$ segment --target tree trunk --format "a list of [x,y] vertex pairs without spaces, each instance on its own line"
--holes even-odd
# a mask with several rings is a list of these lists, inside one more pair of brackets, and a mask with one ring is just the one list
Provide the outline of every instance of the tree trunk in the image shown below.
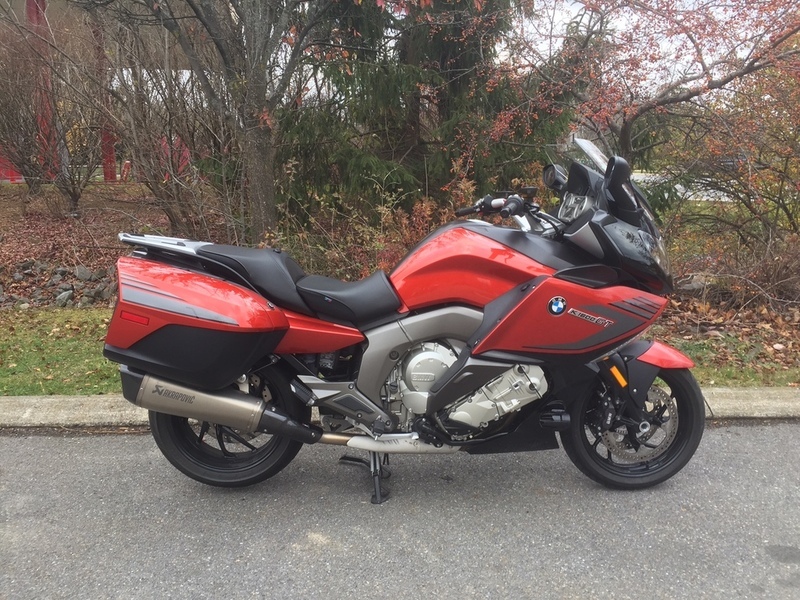
[[245,223],[247,241],[254,243],[262,242],[265,236],[275,228],[277,216],[276,205],[275,174],[276,151],[275,142],[275,133],[271,128],[263,126],[256,126],[247,128],[245,135],[244,154],[243,158],[245,175],[249,223]]
[[632,132],[634,121],[630,121],[625,118],[619,128],[618,137],[618,142],[620,155],[633,167],[634,162],[634,154]]

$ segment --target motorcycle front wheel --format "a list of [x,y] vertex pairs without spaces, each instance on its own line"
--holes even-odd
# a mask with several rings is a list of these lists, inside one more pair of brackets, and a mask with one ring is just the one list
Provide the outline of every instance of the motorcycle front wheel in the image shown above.
[[[221,487],[242,487],[258,483],[272,477],[286,467],[297,454],[302,446],[301,442],[261,432],[246,432],[222,425],[150,411],[149,418],[152,435],[159,449],[171,464],[190,478],[205,484]],[[262,374],[252,374],[249,379],[250,394],[262,396],[268,406],[272,403],[283,412],[298,420],[308,421],[310,416],[305,408],[293,399],[285,379],[277,372]]]
[[686,465],[699,445],[705,424],[705,408],[702,393],[692,374],[687,369],[662,369],[648,392],[645,411],[648,428],[643,432],[637,427],[620,423],[605,432],[600,427],[602,420],[601,393],[596,393],[575,401],[570,408],[572,425],[569,430],[560,433],[563,447],[573,464],[588,477],[610,488],[633,490],[654,486],[672,477]]

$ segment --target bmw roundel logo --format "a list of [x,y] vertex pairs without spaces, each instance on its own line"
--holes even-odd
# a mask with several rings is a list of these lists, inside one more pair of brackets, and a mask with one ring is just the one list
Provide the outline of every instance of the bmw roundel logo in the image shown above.
[[566,311],[567,305],[565,298],[558,296],[552,298],[549,302],[548,307],[548,311],[552,314],[556,316],[560,316]]

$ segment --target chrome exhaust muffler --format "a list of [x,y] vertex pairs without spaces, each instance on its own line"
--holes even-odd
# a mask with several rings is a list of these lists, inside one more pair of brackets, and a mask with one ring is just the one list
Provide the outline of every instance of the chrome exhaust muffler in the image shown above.
[[232,388],[210,392],[195,389],[174,382],[162,380],[150,375],[135,373],[122,364],[120,370],[123,382],[123,396],[137,406],[153,411],[227,426],[247,432],[259,431],[282,436],[309,444],[317,443],[323,434],[321,429],[296,421],[273,406],[269,406],[261,399]]
[[318,427],[299,422],[272,406],[268,406],[263,400],[233,388],[211,392],[199,390],[149,375],[134,372],[122,364],[120,368],[123,385],[123,395],[127,400],[140,407],[157,412],[228,426],[246,432],[259,431],[282,436],[308,444],[319,443],[346,446],[353,449],[384,453],[435,453],[439,454],[455,452],[461,448],[446,445],[439,448],[422,442],[416,433],[385,434],[376,438],[364,435],[325,433]]

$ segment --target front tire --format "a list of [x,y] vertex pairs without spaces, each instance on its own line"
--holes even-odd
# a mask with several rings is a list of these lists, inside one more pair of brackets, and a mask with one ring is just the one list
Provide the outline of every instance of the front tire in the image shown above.
[[642,434],[634,428],[621,425],[603,433],[599,426],[601,419],[600,393],[593,393],[575,401],[570,408],[572,428],[560,434],[564,449],[575,466],[590,478],[610,488],[633,490],[654,486],[672,477],[686,465],[699,445],[705,424],[705,408],[702,393],[692,374],[687,369],[662,369],[648,392],[645,409],[650,425],[650,430]]
[[[187,476],[205,484],[221,487],[242,487],[258,483],[272,477],[286,467],[299,451],[303,444],[283,437],[260,432],[251,433],[212,423],[150,411],[149,418],[152,434],[157,446],[170,463]],[[311,412],[294,399],[285,378],[275,370],[268,369],[261,373],[250,375],[249,388],[251,394],[263,397],[268,406],[272,405],[297,420],[309,422]]]

